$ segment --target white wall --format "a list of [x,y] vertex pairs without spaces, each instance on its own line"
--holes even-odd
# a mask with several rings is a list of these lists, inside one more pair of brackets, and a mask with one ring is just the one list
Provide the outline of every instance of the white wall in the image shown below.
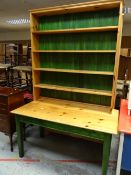
[[131,23],[127,24],[129,23],[124,23],[123,28],[123,36],[131,36]]
[[22,31],[10,31],[0,32],[0,41],[5,41],[20,40],[30,40],[30,31],[28,30],[24,30]]

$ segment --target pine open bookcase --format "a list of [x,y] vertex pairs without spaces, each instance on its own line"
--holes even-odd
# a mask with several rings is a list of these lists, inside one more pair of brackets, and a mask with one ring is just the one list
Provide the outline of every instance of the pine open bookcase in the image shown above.
[[118,72],[121,39],[122,23],[122,12],[119,11],[123,8],[119,1],[107,0],[109,1],[101,1],[82,3],[68,6],[63,6],[51,8],[35,10],[31,11],[31,31],[33,66],[33,78],[34,100],[38,100],[42,96],[44,96],[82,102],[92,104],[105,106],[111,110],[114,108],[115,102],[116,84]]
[[33,80],[33,93],[34,101],[12,112],[17,115],[16,120],[18,135],[19,153],[21,157],[25,154],[23,152],[22,129],[20,123],[25,122],[36,124],[40,126],[71,134],[89,138],[103,142],[103,150],[102,175],[106,175],[110,150],[111,136],[113,134],[117,134],[118,122],[118,111],[114,109],[116,92],[116,84],[118,73],[119,57],[120,53],[123,18],[123,0],[98,0],[100,1],[89,2],[39,9],[31,10],[30,14],[31,26],[32,62]]

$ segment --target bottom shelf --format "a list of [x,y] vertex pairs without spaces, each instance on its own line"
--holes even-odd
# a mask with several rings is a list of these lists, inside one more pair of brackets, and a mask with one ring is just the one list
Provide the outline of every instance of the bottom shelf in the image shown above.
[[96,111],[107,113],[111,113],[112,110],[111,109],[109,106],[105,106],[101,105],[93,104],[82,102],[75,101],[63,99],[55,98],[48,97],[44,96],[40,96],[38,100],[41,101],[46,100],[46,102],[47,102],[58,105],[65,106],[63,107],[67,109],[67,106],[73,107],[74,108],[75,107],[81,110],[86,109]]
[[38,85],[34,85],[34,99],[38,99],[40,95],[41,96],[44,96],[54,98],[69,100],[74,101],[85,103],[89,103],[89,104],[105,106],[111,107],[111,98],[112,100],[111,92],[109,91],[96,90],[92,89],[80,88],[68,87],[55,85],[45,84],[36,84]]

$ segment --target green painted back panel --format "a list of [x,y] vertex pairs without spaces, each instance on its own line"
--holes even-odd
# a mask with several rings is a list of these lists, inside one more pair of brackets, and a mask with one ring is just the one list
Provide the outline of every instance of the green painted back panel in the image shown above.
[[95,27],[104,26],[113,26],[118,25],[118,23],[119,9],[113,9],[109,10],[105,10],[93,12],[83,12],[75,14],[74,13],[72,14],[56,15],[52,16],[44,16],[39,19],[39,23],[38,30],[47,30],[60,29],[77,28]]
[[60,34],[44,35],[40,36],[39,41],[39,49],[42,50],[116,50],[116,45],[117,33],[114,31],[110,31],[112,32],[101,32],[95,33],[97,32],[87,33],[73,33],[67,34],[67,33],[63,35],[64,34]]
[[40,67],[43,68],[50,68],[67,69],[82,70],[86,70],[103,71],[112,71],[114,70],[115,54],[113,53],[44,53],[40,53]]
[[106,106],[110,106],[111,104],[111,97],[97,95],[85,94],[84,95],[80,93],[68,92],[53,90],[42,89],[41,91],[41,95],[43,96],[55,98],[70,100],[81,102],[84,102],[93,104],[97,104]]
[[41,83],[57,85],[64,86],[76,87],[83,88],[93,89],[104,90],[112,90],[112,86],[113,76],[97,75],[81,74],[65,73],[53,72],[49,72],[43,71],[45,72],[41,72]]
[[[40,35],[39,40],[39,48],[37,49],[44,50],[116,50],[117,32],[115,31],[110,31],[106,32],[101,32],[79,33],[53,34]],[[40,68],[48,68],[71,69],[83,70],[106,71],[113,71],[115,62],[115,53],[40,53]],[[39,23],[38,30],[49,30],[62,29],[85,28],[91,27],[110,26],[118,26],[119,9],[112,9],[110,10],[104,10],[93,12],[85,12],[69,14],[48,16],[44,16],[39,18]],[[65,86],[94,89],[103,90],[112,90],[113,76],[109,75],[89,75],[81,74],[65,73],[51,72],[41,71],[41,75],[40,79],[41,83]],[[57,90],[41,89],[41,95],[56,98],[60,98],[70,100],[85,102],[89,103],[102,105],[109,106],[111,105],[111,97],[107,96],[69,92],[66,92]]]

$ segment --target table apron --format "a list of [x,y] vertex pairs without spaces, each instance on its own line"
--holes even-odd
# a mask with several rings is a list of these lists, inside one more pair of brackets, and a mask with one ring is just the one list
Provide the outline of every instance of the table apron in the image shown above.
[[19,123],[24,123],[36,125],[41,126],[39,127],[44,127],[48,129],[52,129],[53,130],[62,132],[83,137],[90,139],[95,139],[93,140],[104,142],[106,136],[111,135],[111,134],[101,132],[87,129],[83,128],[75,127],[77,126],[72,126],[68,125],[55,122],[49,121],[48,121],[41,119],[33,118],[24,116],[16,115],[16,124]]

